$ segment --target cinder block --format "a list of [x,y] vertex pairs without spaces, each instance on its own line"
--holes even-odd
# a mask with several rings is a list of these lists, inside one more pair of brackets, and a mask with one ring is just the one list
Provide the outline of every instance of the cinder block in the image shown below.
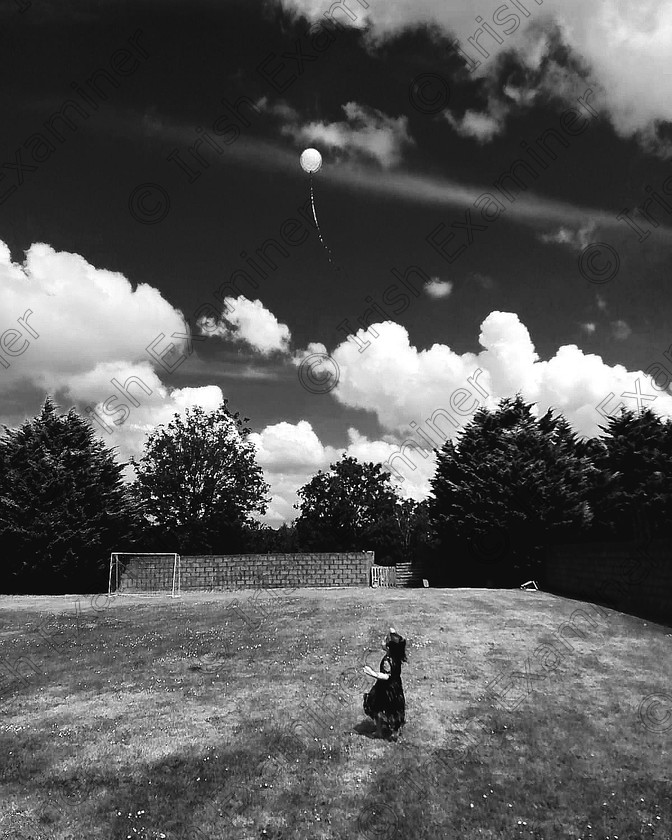
[[[296,555],[284,554],[261,555],[183,555],[182,560],[182,589],[206,589],[265,588],[319,586],[368,585],[369,571],[372,559],[370,555],[362,552],[310,552]],[[595,582],[596,570],[588,568],[584,557],[583,565],[564,565],[563,573],[555,575],[566,586],[573,585],[589,591]],[[171,582],[163,566],[157,563],[151,565],[137,582],[138,588],[154,585],[167,585]],[[602,552],[593,552],[595,564],[602,569],[610,559]],[[672,581],[672,567],[662,564],[666,571],[666,580]],[[654,583],[645,589],[655,595],[660,587]],[[610,569],[613,578],[615,571],[612,557]],[[622,554],[621,561],[628,555]]]

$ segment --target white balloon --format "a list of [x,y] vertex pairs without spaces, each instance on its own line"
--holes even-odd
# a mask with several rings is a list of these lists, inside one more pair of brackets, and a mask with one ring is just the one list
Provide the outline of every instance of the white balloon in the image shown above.
[[315,173],[321,168],[322,162],[322,158],[320,152],[313,148],[308,148],[301,153],[300,162],[301,166],[306,173]]

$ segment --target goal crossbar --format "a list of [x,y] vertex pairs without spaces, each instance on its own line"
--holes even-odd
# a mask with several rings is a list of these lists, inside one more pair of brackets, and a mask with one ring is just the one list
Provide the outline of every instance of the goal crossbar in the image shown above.
[[111,552],[110,559],[108,595],[147,595],[166,594],[170,597],[179,597],[181,593],[181,558],[178,553],[168,552]]

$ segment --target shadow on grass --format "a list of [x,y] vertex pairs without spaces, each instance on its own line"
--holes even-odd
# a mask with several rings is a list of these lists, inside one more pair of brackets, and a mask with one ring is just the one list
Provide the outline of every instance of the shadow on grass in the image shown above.
[[392,733],[384,727],[382,734],[378,736],[376,723],[368,718],[363,720],[359,723],[352,727],[351,732],[358,735],[365,737],[372,740],[383,740],[391,742],[397,742],[403,732],[403,728],[399,733]]
[[49,799],[43,813],[51,811],[51,819],[58,822],[61,829],[84,823],[98,826],[110,840],[126,840],[130,835],[155,840],[162,838],[209,838],[227,836],[278,838],[306,838],[314,827],[310,805],[316,803],[326,814],[333,806],[333,787],[343,755],[339,746],[316,740],[311,744],[288,729],[250,726],[249,731],[238,733],[235,746],[220,740],[206,749],[184,750],[149,764],[136,764],[132,770],[110,768],[109,772],[80,774],[60,777],[51,772],[42,786]]
[[512,840],[568,840],[604,837],[671,837],[672,795],[668,780],[652,778],[617,741],[617,727],[596,728],[588,710],[550,706],[509,713],[499,711],[483,713],[481,725],[466,743],[455,728],[443,745],[424,750],[416,745],[403,745],[384,754],[371,781],[363,807],[360,796],[349,796],[343,807],[353,809],[358,831],[371,840],[380,836],[401,840],[410,836],[417,840],[432,840],[438,836],[469,838],[485,837]]
[[352,728],[352,732],[365,737],[378,740],[376,724],[370,719],[366,718]]

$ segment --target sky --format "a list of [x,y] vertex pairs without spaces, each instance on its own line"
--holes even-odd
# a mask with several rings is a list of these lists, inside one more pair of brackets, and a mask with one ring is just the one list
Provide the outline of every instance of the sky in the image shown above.
[[[669,278],[672,231],[672,1],[548,0],[339,0],[1,0],[0,20],[6,35],[1,53],[2,160],[0,173],[0,423],[13,427],[35,414],[49,393],[64,412],[74,405],[122,462],[141,455],[147,432],[193,405],[214,408],[224,399],[249,420],[258,459],[272,490],[265,522],[275,527],[296,517],[297,488],[345,454],[386,466],[403,496],[426,498],[435,466],[434,448],[456,437],[475,411],[520,392],[540,413],[552,408],[565,415],[580,436],[593,436],[622,407],[672,416],[672,289]],[[319,150],[323,167],[311,177],[298,164],[305,148]]]

